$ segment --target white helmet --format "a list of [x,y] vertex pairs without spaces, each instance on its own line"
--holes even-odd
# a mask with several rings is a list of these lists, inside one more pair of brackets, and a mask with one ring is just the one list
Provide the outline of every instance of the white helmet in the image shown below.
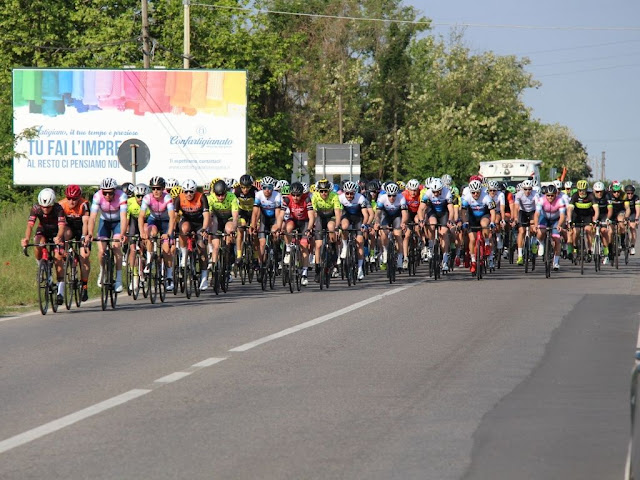
[[235,179],[233,178],[225,178],[225,183],[228,189],[231,190],[233,189],[235,184],[237,183]]
[[358,190],[358,186],[355,182],[351,181],[348,181],[344,183],[343,188],[342,187],[343,192],[355,192]]
[[524,180],[521,184],[522,188],[531,188],[534,186],[532,181],[530,180]]
[[516,191],[521,191],[522,189],[522,183],[518,183],[516,186]]
[[398,185],[395,183],[391,182],[387,184],[385,190],[387,194],[388,195],[395,195],[398,193],[399,189]]
[[493,180],[492,180],[488,182],[488,188],[491,190],[498,190],[499,188],[498,182]]
[[303,187],[303,194],[309,193],[309,187],[308,183],[304,182],[301,182]]
[[261,179],[261,184],[264,188],[264,186],[269,186],[273,187],[276,185],[276,181],[273,177],[269,176],[266,176]]
[[165,183],[166,183],[166,187],[167,191],[177,186],[179,186],[179,182],[177,179],[173,178],[168,178]]
[[285,180],[278,180],[275,186],[274,190],[279,191],[281,190],[283,186],[288,185],[290,183]]
[[475,180],[471,182],[470,182],[468,187],[470,192],[480,192],[482,188],[482,185],[480,181],[479,180]]
[[564,184],[564,188],[567,189],[572,189],[573,187],[573,183],[570,181],[566,181]]
[[432,183],[433,177],[427,177],[425,180],[424,184],[428,189]]
[[150,193],[150,189],[146,184],[142,183],[141,183],[134,186],[134,195],[138,196],[142,195],[142,196],[146,195]]
[[603,182],[598,181],[593,184],[593,191],[596,192],[600,192],[605,190],[605,187]]
[[183,181],[181,186],[182,186],[183,191],[196,191],[197,187],[197,185],[195,181],[191,179],[186,179],[188,180]]
[[448,187],[449,186],[450,186],[452,182],[452,178],[451,175],[447,174],[443,174],[445,175],[442,175],[441,179],[444,185]]
[[110,177],[105,177],[102,181],[100,185],[100,189],[105,190],[109,190],[116,189],[117,187],[117,182],[114,178]]
[[56,198],[55,191],[50,188],[46,188],[41,190],[38,196],[38,205],[45,207],[53,206],[56,202]]
[[430,185],[430,189],[433,191],[441,191],[444,185],[443,184],[442,180],[439,178],[433,178]]
[[553,184],[559,191],[562,187],[562,182],[559,180],[555,180],[554,179]]
[[407,182],[406,187],[409,190],[417,190],[420,188],[420,184],[418,180],[416,179],[412,179]]

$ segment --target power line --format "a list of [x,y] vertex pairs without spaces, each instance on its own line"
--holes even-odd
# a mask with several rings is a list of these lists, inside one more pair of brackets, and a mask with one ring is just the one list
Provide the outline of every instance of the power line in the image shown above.
[[391,19],[367,17],[358,17],[297,12],[283,11],[263,9],[255,9],[247,7],[215,5],[203,3],[193,3],[192,1],[191,6],[200,6],[211,8],[243,11],[267,14],[272,14],[334,19],[356,21],[384,22],[431,26],[463,27],[480,28],[513,29],[548,30],[567,30],[590,31],[627,31],[640,32],[640,27],[618,26],[544,26],[528,25],[506,24],[490,24],[438,22],[428,21]]
[[605,70],[609,70],[621,68],[636,67],[640,66],[640,64],[635,63],[637,64],[616,65],[617,66],[602,67],[580,70],[566,72],[550,73],[552,74],[535,75],[535,78],[566,75],[596,71]]
[[561,51],[567,51],[580,49],[591,48],[595,48],[605,46],[616,45],[630,43],[635,43],[640,42],[640,38],[635,40],[633,40],[610,42],[597,44],[583,45],[572,47],[568,47],[553,49],[537,51],[515,54],[519,56],[524,56],[537,54],[544,53],[553,53]]
[[534,62],[531,63],[531,66],[536,67],[542,67],[560,65],[568,64],[572,63],[589,62],[596,61],[613,59],[618,58],[624,58],[630,56],[636,56],[640,54],[640,52],[634,52],[625,55],[621,55],[601,57],[595,57],[580,59],[548,63],[544,64],[537,64]]

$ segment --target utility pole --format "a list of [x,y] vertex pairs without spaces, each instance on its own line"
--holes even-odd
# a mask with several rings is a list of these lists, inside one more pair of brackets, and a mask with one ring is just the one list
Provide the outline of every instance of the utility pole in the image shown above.
[[148,4],[147,0],[142,0],[142,6],[141,10],[142,18],[142,30],[143,52],[143,64],[145,69],[150,68],[150,57],[151,53],[150,40],[149,30],[148,9]]
[[190,0],[183,0],[184,10],[184,31],[183,46],[184,50],[183,55],[184,58],[183,63],[183,69],[189,69],[190,47]]
[[601,180],[604,181],[605,181],[606,177],[605,158],[605,153],[603,150],[601,160]]

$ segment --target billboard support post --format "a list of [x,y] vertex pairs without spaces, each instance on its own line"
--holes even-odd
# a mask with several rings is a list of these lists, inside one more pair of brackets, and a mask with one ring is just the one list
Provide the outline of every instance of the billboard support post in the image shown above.
[[136,157],[138,145],[133,143],[130,145],[131,151],[131,166],[132,178],[132,182],[135,187],[136,184],[136,169],[137,165],[136,161]]

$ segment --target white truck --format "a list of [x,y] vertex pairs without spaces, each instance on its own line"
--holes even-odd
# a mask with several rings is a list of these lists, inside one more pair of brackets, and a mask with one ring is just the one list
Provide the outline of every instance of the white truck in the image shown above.
[[494,180],[500,182],[504,182],[510,185],[515,185],[527,179],[533,179],[535,184],[540,184],[540,166],[543,162],[539,160],[521,159],[504,159],[506,160],[485,161],[479,163],[479,174],[483,176],[485,180]]

